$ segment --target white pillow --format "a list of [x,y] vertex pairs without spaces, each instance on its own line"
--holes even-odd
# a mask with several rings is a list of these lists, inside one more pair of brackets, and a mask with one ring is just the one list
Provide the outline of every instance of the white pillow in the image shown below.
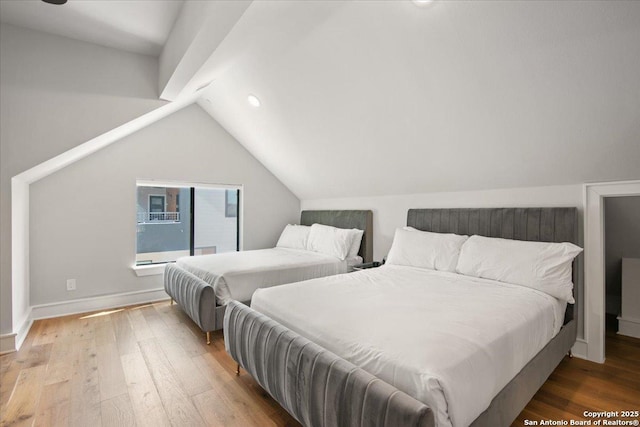
[[309,237],[307,243],[307,250],[318,252],[337,257],[342,260],[346,259],[352,245],[354,235],[352,230],[333,227],[320,224],[313,224],[310,228]]
[[422,231],[414,229],[398,228],[395,233],[393,243],[387,258],[387,264],[401,265],[425,268],[444,271],[455,272],[461,247],[468,237],[454,234],[436,233]]
[[296,225],[288,224],[284,229],[275,247],[280,247],[306,250],[311,227],[310,226]]
[[462,248],[456,269],[458,273],[470,276],[490,279],[533,288],[570,303],[575,303],[572,294],[572,261],[583,249],[570,243],[557,243],[522,241],[496,238],[491,238],[474,235],[465,242]]
[[358,254],[362,240],[364,232],[365,231],[357,229],[353,228],[355,229],[351,229],[352,235],[352,244],[348,253],[347,258],[355,258]]

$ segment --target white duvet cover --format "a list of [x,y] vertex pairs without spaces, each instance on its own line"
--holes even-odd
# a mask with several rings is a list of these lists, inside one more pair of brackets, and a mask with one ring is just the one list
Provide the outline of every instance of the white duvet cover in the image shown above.
[[176,265],[188,271],[213,286],[218,303],[224,305],[233,299],[241,301],[249,301],[256,289],[295,282],[347,272],[349,263],[332,256],[309,251],[284,248],[271,248],[267,249],[178,258]]
[[559,330],[563,322],[566,304],[542,292],[521,286],[449,273],[411,267],[386,265],[379,268],[256,291],[251,307],[264,314],[430,406],[434,412],[437,426],[467,426],[488,407],[492,399]]

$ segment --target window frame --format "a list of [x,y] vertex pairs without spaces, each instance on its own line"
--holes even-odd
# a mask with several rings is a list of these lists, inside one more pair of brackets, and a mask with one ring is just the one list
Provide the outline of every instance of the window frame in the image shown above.
[[167,204],[167,199],[166,195],[156,194],[148,194],[147,209],[149,213],[153,212],[151,210],[152,206],[151,199],[154,197],[158,198],[162,198],[163,202],[163,208],[162,212],[166,212]]

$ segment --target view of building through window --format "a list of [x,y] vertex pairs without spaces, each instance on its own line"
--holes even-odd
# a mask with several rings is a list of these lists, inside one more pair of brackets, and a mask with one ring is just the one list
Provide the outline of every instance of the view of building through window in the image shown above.
[[210,254],[235,251],[239,250],[238,223],[239,189],[177,186],[169,187],[137,184],[137,232],[136,265],[161,263],[174,261],[181,256]]

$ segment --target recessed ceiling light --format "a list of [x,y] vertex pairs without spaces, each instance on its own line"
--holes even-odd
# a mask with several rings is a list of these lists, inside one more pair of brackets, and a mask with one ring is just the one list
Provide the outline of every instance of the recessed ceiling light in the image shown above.
[[419,5],[417,6],[423,7],[431,5],[436,0],[412,0],[414,4]]
[[260,107],[261,103],[261,102],[255,95],[251,94],[249,94],[247,99],[250,105],[254,107]]

